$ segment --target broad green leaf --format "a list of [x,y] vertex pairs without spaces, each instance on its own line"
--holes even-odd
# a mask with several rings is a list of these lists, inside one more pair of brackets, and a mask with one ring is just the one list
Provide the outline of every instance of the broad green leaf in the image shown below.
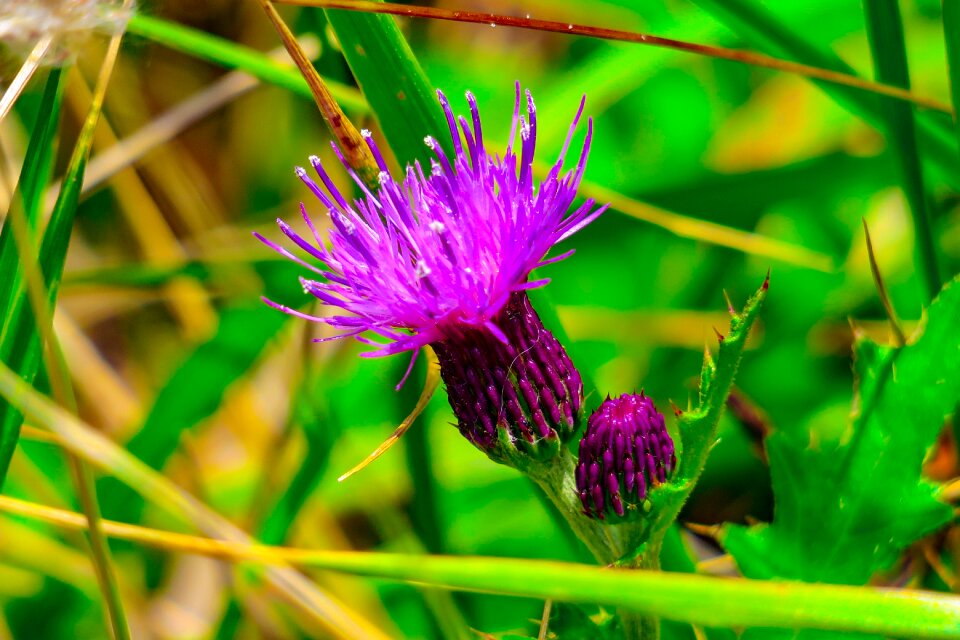
[[847,436],[838,443],[820,441],[815,434],[789,427],[772,434],[766,441],[776,502],[774,522],[749,528],[727,525],[722,542],[748,578],[784,578],[845,584],[865,584],[876,571],[889,565],[904,547],[953,519],[953,508],[937,500],[937,488],[921,477],[921,463],[944,425],[945,417],[956,407],[960,392],[960,279],[953,280],[929,308],[927,326],[922,336],[914,343],[899,350],[881,347],[860,336],[855,346],[855,368],[859,389],[853,405],[857,412]]

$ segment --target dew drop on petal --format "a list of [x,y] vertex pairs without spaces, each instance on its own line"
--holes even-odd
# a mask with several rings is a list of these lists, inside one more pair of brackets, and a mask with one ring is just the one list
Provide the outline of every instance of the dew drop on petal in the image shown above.
[[416,264],[415,274],[418,279],[423,278],[427,276],[433,271],[428,267],[424,261],[420,260]]

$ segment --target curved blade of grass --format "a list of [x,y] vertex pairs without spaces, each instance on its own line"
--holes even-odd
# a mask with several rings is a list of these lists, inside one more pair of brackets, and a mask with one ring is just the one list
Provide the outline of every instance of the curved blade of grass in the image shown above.
[[[915,234],[915,258],[924,286],[928,303],[936,297],[942,285],[926,196],[912,108],[908,104],[883,99],[882,109],[886,122],[886,131],[892,152],[901,168],[904,192],[911,211]],[[903,28],[898,0],[864,0],[864,6],[868,37],[870,44],[877,78],[886,83],[909,89],[910,85]]]
[[[288,563],[370,577],[385,578],[453,589],[521,597],[613,605],[651,615],[708,626],[802,628],[868,633],[920,639],[960,639],[960,596],[922,591],[806,584],[797,582],[759,581],[637,570],[618,570],[552,561],[481,557],[452,557],[360,552],[321,551],[254,545],[202,538],[107,521],[104,528],[110,535],[168,550],[202,554],[220,558],[274,564]],[[82,528],[85,523],[81,515],[0,496],[0,509],[70,528]]]
[[[304,78],[296,71],[273,60],[269,55],[204,32],[172,22],[138,13],[131,17],[127,26],[129,32],[182,52],[229,68],[242,70],[261,80],[287,89],[301,96],[312,99],[313,95]],[[359,113],[369,113],[369,107],[359,92],[352,88],[330,80],[325,80],[330,92],[342,106]]]
[[[709,12],[756,47],[773,51],[809,65],[854,75],[855,71],[830,49],[829,44],[815,40],[812,31],[800,30],[783,21],[755,0],[694,0],[695,4]],[[960,158],[953,133],[930,113],[917,113],[917,136],[925,153],[925,157],[938,172],[939,177],[955,188],[960,188]],[[839,103],[878,129],[884,130],[883,108],[876,96],[841,86],[818,82],[819,86]]]
[[[32,416],[35,422],[58,435],[66,448],[79,457],[119,479],[171,515],[192,525],[209,536],[242,543],[252,541],[247,534],[197,499],[162,476],[107,438],[33,389],[5,365],[0,364],[0,394],[24,414]],[[304,576],[288,567],[280,566],[267,569],[264,576],[289,601],[321,625],[327,632],[339,637],[387,638],[383,632],[330,595],[320,590]]]

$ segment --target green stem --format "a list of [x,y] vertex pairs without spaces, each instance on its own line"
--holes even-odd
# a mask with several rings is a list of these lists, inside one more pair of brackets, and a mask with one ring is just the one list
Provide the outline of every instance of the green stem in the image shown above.
[[[660,619],[655,616],[643,615],[631,609],[620,609],[619,614],[624,632],[624,637],[629,639],[648,640],[660,640]],[[661,536],[654,536],[643,551],[627,564],[621,566],[621,568],[650,570],[659,572],[660,566]]]
[[539,464],[533,464],[524,472],[537,483],[563,516],[579,539],[585,544],[599,563],[605,565],[613,564],[621,555],[620,548],[614,528],[606,525],[598,520],[584,516],[574,478],[575,459],[566,447],[562,447],[559,454],[554,460]]

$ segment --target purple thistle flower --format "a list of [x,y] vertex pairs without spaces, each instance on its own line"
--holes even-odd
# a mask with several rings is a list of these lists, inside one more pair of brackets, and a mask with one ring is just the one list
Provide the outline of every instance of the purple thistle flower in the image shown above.
[[[486,152],[476,98],[466,93],[471,119],[455,117],[444,94],[437,91],[452,138],[453,158],[448,157],[434,137],[424,139],[435,156],[427,173],[418,162],[408,166],[402,181],[395,181],[369,132],[362,132],[380,169],[378,190],[370,191],[334,148],[363,195],[351,203],[338,191],[316,156],[310,159],[323,188],[298,167],[297,174],[325,207],[332,222],[326,245],[301,202],[301,213],[313,237],[306,240],[278,219],[281,232],[321,264],[308,264],[277,244],[257,235],[265,244],[317,273],[318,279],[300,278],[305,292],[344,312],[320,319],[267,300],[267,304],[298,317],[323,322],[343,332],[334,338],[351,336],[375,348],[364,356],[382,356],[411,351],[413,360],[424,345],[434,345],[462,432],[487,453],[496,441],[534,443],[572,433],[583,393],[579,376],[563,350],[530,307],[525,291],[548,284],[549,279],[528,280],[532,270],[571,256],[572,250],[547,259],[552,247],[590,223],[606,209],[590,198],[569,213],[583,175],[592,136],[591,118],[576,167],[562,174],[563,163],[586,102],[582,100],[558,158],[539,185],[532,177],[538,118],[529,90],[524,103],[518,82],[510,139],[503,157]],[[519,150],[513,145],[519,131]]]
[[587,428],[580,443],[579,458],[575,473],[576,486],[585,514],[590,517],[615,521],[627,521],[643,513],[640,507],[651,489],[666,481],[676,466],[676,456],[673,442],[666,429],[663,416],[657,410],[652,400],[642,394],[625,394],[612,399],[608,397],[589,417]]
[[[605,208],[594,209],[595,201],[590,198],[568,216],[584,171],[592,133],[592,120],[588,120],[588,131],[576,168],[561,176],[563,161],[585,104],[581,104],[559,157],[540,185],[534,182],[532,165],[536,140],[537,116],[532,96],[526,92],[527,115],[520,115],[521,96],[519,83],[510,141],[503,157],[489,155],[484,146],[476,99],[467,92],[473,126],[460,116],[464,145],[448,100],[438,91],[456,152],[452,161],[433,137],[424,139],[435,155],[429,174],[417,163],[407,169],[402,183],[395,181],[368,131],[363,134],[380,167],[380,188],[373,194],[348,166],[348,171],[364,195],[350,204],[334,185],[316,157],[310,159],[326,191],[298,167],[297,174],[323,204],[332,221],[328,249],[302,204],[301,212],[314,237],[307,241],[279,219],[280,230],[321,264],[321,269],[303,262],[278,245],[258,235],[264,243],[316,272],[322,280],[301,279],[305,290],[323,302],[341,309],[347,314],[323,318],[307,317],[346,331],[340,337],[353,336],[377,348],[365,355],[380,356],[413,350],[460,334],[464,329],[484,329],[506,341],[495,321],[513,293],[545,285],[549,280],[527,281],[531,270],[570,256],[572,251],[545,260],[546,252],[599,216]],[[358,335],[369,331],[385,340],[377,343]],[[521,140],[519,155],[512,145],[518,129]],[[273,306],[302,317],[296,312],[270,301]]]

